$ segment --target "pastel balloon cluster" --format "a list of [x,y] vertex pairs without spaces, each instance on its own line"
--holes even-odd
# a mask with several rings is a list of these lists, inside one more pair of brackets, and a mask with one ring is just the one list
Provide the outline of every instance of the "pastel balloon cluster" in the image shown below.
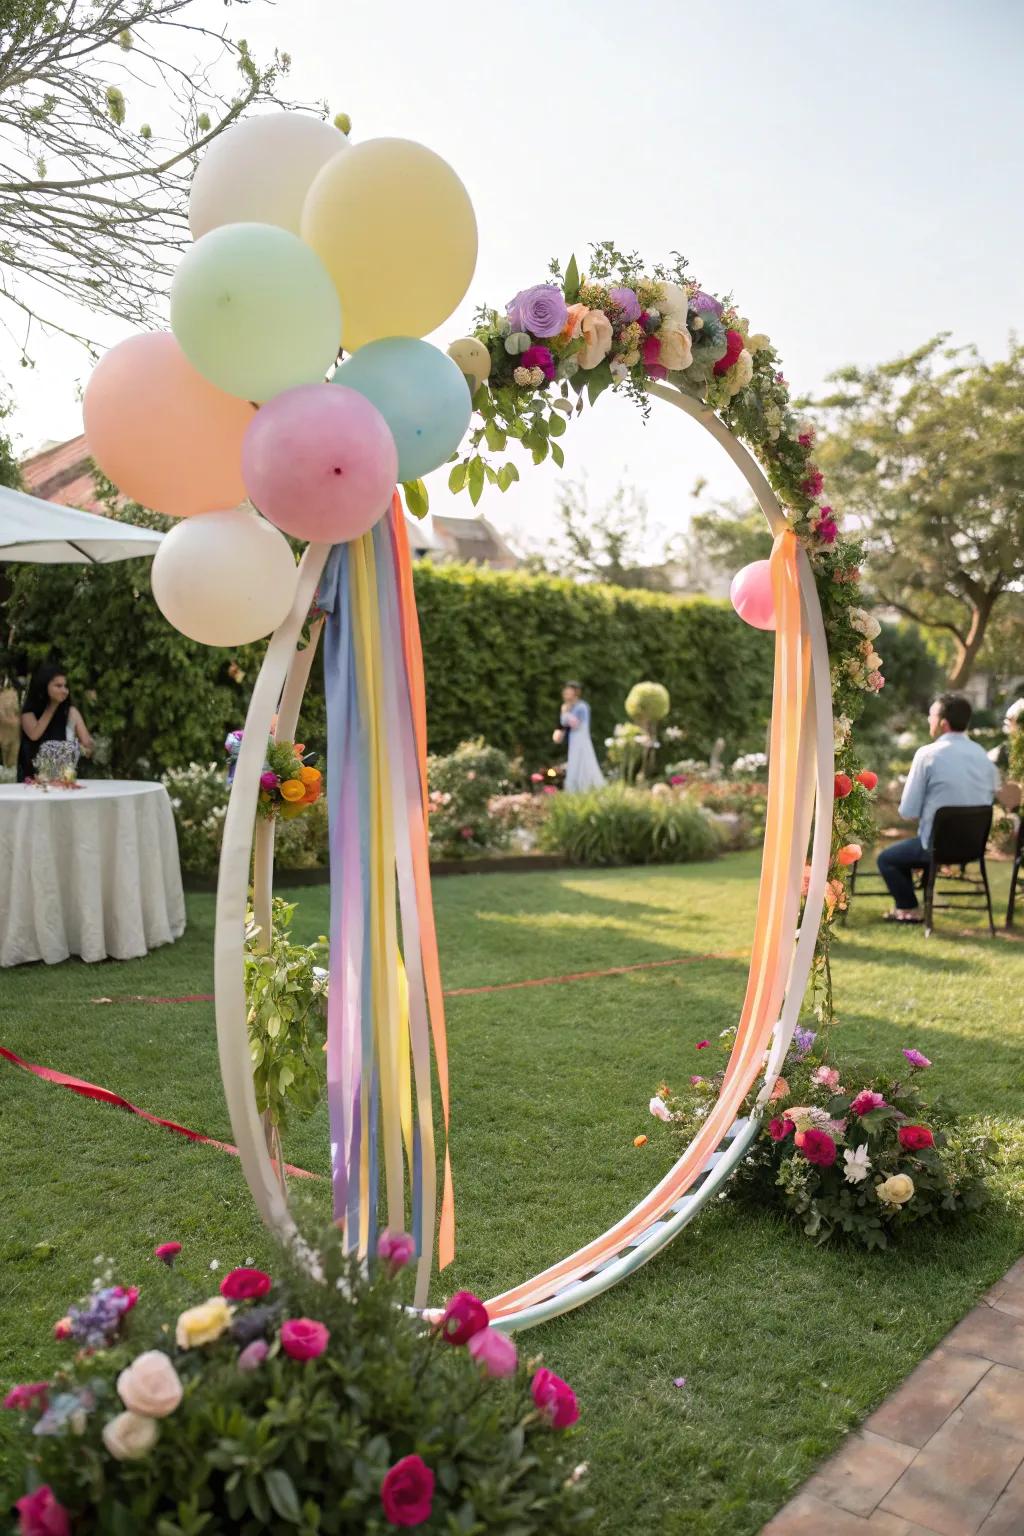
[[127,498],[182,521],[163,540],[152,567],[153,592],[163,613],[181,632],[203,643],[233,647],[268,635],[288,614],[296,587],[295,559],[285,536],[329,545],[360,538],[385,514],[397,482],[417,481],[450,458],[470,424],[472,382],[456,361],[421,338],[449,317],[468,289],[477,257],[476,223],[467,191],[447,163],[421,144],[387,137],[353,146],[336,126],[298,112],[283,111],[239,121],[214,140],[194,174],[188,214],[193,239],[174,276],[170,298],[171,331],[133,336],[110,350],[93,371],[84,398],[85,431],[92,459]]

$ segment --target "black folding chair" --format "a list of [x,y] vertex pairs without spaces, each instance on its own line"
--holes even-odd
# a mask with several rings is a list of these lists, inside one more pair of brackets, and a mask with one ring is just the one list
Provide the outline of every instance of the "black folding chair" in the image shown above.
[[[991,831],[993,807],[989,804],[969,807],[944,806],[937,810],[932,829],[929,865],[924,877],[924,927],[926,937],[933,931],[933,910],[939,908],[972,907],[984,906],[987,912],[991,937],[996,937],[990,890],[985,862],[985,851]],[[936,883],[939,879],[955,888],[944,893],[946,899],[936,901],[935,896]],[[940,873],[944,867],[959,866],[960,874],[951,876]],[[967,875],[967,866],[974,863],[979,865],[978,876]]]
[[1014,858],[1011,872],[1010,887],[1007,908],[1005,925],[1008,930],[1013,927],[1017,890],[1019,885],[1024,891],[1024,810],[1022,810],[1017,835]]

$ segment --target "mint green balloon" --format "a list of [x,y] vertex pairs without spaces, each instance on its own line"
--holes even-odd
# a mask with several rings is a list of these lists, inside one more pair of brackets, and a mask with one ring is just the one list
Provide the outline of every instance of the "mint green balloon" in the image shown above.
[[341,335],[341,311],[335,287],[317,254],[296,235],[277,226],[257,223],[224,224],[204,235],[184,254],[171,288],[171,327],[188,360],[210,383],[229,394],[260,403],[291,387],[321,381],[336,361]]

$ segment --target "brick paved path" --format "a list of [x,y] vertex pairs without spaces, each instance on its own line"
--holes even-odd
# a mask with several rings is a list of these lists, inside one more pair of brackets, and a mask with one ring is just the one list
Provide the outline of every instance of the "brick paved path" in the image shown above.
[[1024,1262],[1022,1258],[894,1393],[811,1479],[782,1511],[763,1528],[762,1536],[1024,1536]]

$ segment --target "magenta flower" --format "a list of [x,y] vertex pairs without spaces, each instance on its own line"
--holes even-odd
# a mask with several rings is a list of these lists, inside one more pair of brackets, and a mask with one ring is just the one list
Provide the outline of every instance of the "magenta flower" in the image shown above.
[[924,1069],[929,1067],[933,1064],[929,1059],[920,1052],[915,1049],[910,1049],[904,1048],[902,1053],[913,1069]]
[[38,1406],[42,1410],[46,1410],[49,1382],[43,1381],[16,1385],[7,1394],[3,1400],[3,1408],[12,1410],[25,1411],[34,1406]]
[[626,323],[631,323],[640,319],[642,311],[635,292],[631,288],[624,286],[618,286],[609,289],[609,298],[619,311],[622,318]]
[[280,782],[280,776],[270,770],[265,770],[260,777],[260,784],[263,789],[269,792],[277,788]]
[[808,472],[806,478],[800,483],[800,490],[806,496],[814,498],[820,495],[824,482],[823,474],[816,466],[808,465]]
[[555,362],[550,350],[545,346],[531,346],[520,356],[520,366],[527,368],[539,367],[543,373],[546,380],[549,382],[555,378]]
[[15,1501],[14,1508],[18,1511],[20,1536],[71,1536],[71,1525],[67,1511],[59,1502],[49,1486],[44,1484]]
[[490,1377],[504,1377],[514,1375],[517,1368],[518,1358],[516,1347],[512,1340],[498,1330],[488,1326],[473,1335],[468,1342],[468,1352]]
[[836,541],[839,532],[837,524],[832,516],[825,516],[818,520],[815,528],[815,532],[818,538],[823,544],[831,546]]
[[440,1321],[440,1330],[445,1341],[456,1346],[467,1344],[471,1337],[488,1327],[488,1314],[485,1306],[476,1296],[467,1291],[459,1291],[452,1296]]
[[575,1394],[569,1385],[548,1369],[542,1367],[534,1375],[531,1385],[531,1392],[535,1405],[552,1428],[559,1429],[572,1425],[580,1416]]
[[696,1043],[696,1049],[701,1050],[710,1046],[710,1041],[706,1039]]
[[280,1341],[284,1353],[294,1360],[305,1361],[319,1357],[326,1351],[330,1335],[327,1327],[318,1321],[304,1318],[286,1320],[282,1325],[280,1331]]
[[885,1106],[884,1095],[870,1090],[864,1090],[852,1100],[850,1107],[851,1112],[857,1116],[862,1116],[874,1110]]
[[691,1086],[698,1086],[703,1084],[705,1080],[702,1076],[696,1075],[691,1075],[690,1080]]
[[415,1256],[415,1241],[408,1233],[395,1233],[385,1230],[379,1237],[377,1247],[377,1255],[380,1260],[388,1265],[393,1273],[404,1267]]
[[[513,330],[544,338],[557,336],[566,325],[568,317],[567,307],[561,290],[554,284],[541,284],[520,291],[507,306],[507,315]],[[534,366],[522,359],[522,367]]]
[[175,1259],[182,1249],[181,1242],[167,1242],[154,1247],[153,1253],[160,1261],[172,1267]]
[[798,434],[797,440],[799,445],[808,449],[813,445],[815,435],[813,429]]

